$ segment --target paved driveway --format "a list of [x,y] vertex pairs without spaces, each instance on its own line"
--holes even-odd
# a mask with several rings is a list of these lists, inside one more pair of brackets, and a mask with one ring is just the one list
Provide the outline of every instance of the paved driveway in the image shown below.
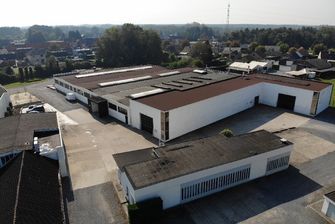
[[113,186],[112,181],[116,181],[116,174],[115,176],[116,164],[112,156],[115,152],[116,153],[139,149],[154,146],[150,137],[143,136],[112,120],[104,121],[101,122],[92,117],[92,115],[82,109],[71,110],[64,113],[67,117],[77,123],[77,125],[63,125],[63,137],[67,152],[69,166],[72,184],[73,196],[69,190],[67,196],[69,219],[70,223],[95,223],[99,224],[108,223],[127,223],[126,219]]

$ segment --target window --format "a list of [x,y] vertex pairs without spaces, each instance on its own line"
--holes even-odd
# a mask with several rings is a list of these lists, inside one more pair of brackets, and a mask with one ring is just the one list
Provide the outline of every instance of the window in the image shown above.
[[127,115],[127,110],[121,107],[118,107],[118,112],[123,114],[126,115]]
[[250,165],[242,168],[238,170],[225,172],[221,174],[215,175],[215,177],[209,177],[208,179],[204,180],[193,181],[192,183],[188,184],[188,183],[181,186],[181,201],[188,201],[204,196],[202,195],[207,195],[230,187],[237,184],[244,182],[250,178]]
[[69,89],[69,85],[68,84],[64,84],[64,87],[67,89]]
[[57,80],[54,81],[56,82],[54,83],[59,84],[59,81]]
[[84,91],[84,95],[86,98],[90,98],[90,94],[85,92]]
[[117,106],[115,104],[109,103],[108,106],[109,104],[109,108],[116,111],[117,110]]
[[267,172],[271,172],[275,171],[284,167],[287,167],[289,163],[289,155],[285,155],[287,156],[281,156],[283,157],[273,159],[269,159],[267,163]]

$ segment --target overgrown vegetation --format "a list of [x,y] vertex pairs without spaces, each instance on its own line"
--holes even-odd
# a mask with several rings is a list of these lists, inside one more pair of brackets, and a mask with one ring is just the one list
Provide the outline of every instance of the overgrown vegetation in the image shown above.
[[229,138],[234,136],[233,132],[232,131],[232,130],[225,128],[227,129],[222,130],[220,133],[220,134],[225,136]]

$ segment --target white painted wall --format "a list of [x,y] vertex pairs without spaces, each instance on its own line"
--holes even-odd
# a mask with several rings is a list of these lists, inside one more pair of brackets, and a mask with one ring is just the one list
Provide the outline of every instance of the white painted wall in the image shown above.
[[9,103],[12,101],[10,101],[10,97],[8,93],[9,92],[4,92],[0,97],[0,118],[6,117],[5,116],[6,111],[7,113],[7,108],[9,107]]
[[166,209],[177,205],[181,203],[181,185],[195,180],[203,179],[209,176],[234,169],[246,165],[251,164],[251,168],[250,179],[251,180],[264,176],[266,172],[267,159],[276,156],[291,153],[293,149],[293,145],[289,145],[282,148],[258,155],[237,161],[232,163],[226,164],[209,169],[201,171],[180,177],[166,181],[153,185],[140,189],[134,190],[129,181],[127,175],[123,172],[121,175],[121,179],[120,181],[123,187],[124,193],[127,186],[130,194],[134,195],[135,202],[139,202],[148,199],[156,197],[160,197],[163,201],[163,208]]
[[296,96],[296,100],[294,110],[294,112],[299,113],[310,116],[310,113],[313,96],[314,91],[291,87],[268,83],[263,83],[262,94],[261,93],[260,103],[270,106],[275,107],[277,106],[278,96],[278,94],[284,94],[294,96]]
[[126,122],[125,115],[121,113],[119,113],[119,112],[112,109],[108,108],[109,114],[109,116],[113,117],[120,121],[125,123]]
[[261,94],[261,84],[256,84],[251,86],[241,89],[223,94],[218,96],[181,107],[174,109],[169,111],[169,134],[170,140],[220,120],[252,107],[254,106],[254,99],[256,96],[260,96],[260,102],[262,97]]
[[[74,93],[76,97],[76,99],[87,105],[88,103],[88,99],[84,96],[77,93],[59,85],[55,83],[54,85],[56,89],[65,94],[68,93]],[[86,90],[81,90],[86,92],[88,91]],[[81,89],[77,87],[76,87],[74,88]],[[64,82],[62,79],[61,81],[64,83]]]
[[331,97],[332,93],[333,87],[331,84],[330,86],[320,92],[319,101],[318,103],[317,114],[321,113],[323,111],[329,107]]
[[133,100],[130,100],[130,107],[129,105],[130,110],[130,114],[131,120],[130,118],[129,124],[133,127],[138,128],[136,129],[141,129],[141,124],[140,115],[141,113],[145,115],[153,118],[153,126],[154,124],[153,131],[153,136],[159,139],[161,138],[161,132],[160,115],[161,111],[152,107],[146,105]]

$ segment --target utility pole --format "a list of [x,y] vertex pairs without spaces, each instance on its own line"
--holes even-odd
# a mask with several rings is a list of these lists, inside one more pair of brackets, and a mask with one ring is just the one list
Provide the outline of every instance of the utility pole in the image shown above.
[[[230,17],[230,2],[228,3],[227,14],[227,18],[226,27],[226,31],[227,37],[229,37],[229,33]],[[229,49],[229,59],[231,59],[231,44],[230,42]]]

